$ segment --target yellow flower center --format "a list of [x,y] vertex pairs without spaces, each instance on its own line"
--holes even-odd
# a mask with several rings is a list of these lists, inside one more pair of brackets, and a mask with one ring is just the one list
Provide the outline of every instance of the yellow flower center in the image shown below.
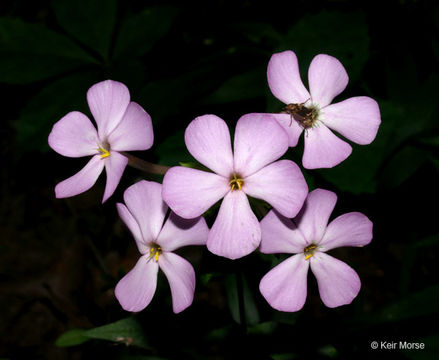
[[151,258],[158,262],[159,256],[162,252],[162,250],[160,246],[156,244],[153,244],[150,249],[149,259],[150,258]]
[[313,244],[310,245],[304,248],[305,260],[307,260],[312,257],[317,249],[317,245]]
[[97,150],[100,152],[101,156],[101,158],[105,158],[109,156],[110,156],[110,151],[100,146],[99,145]]
[[230,186],[232,191],[237,190],[241,190],[244,183],[244,181],[240,176],[240,175],[234,173],[230,178],[229,185]]

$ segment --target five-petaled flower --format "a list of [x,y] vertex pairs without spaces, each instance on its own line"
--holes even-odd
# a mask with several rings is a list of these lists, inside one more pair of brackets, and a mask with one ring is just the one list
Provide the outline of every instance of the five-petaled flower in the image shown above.
[[282,127],[269,114],[248,114],[241,117],[237,123],[234,138],[234,153],[232,149],[229,130],[225,121],[214,115],[205,115],[192,120],[185,132],[185,143],[190,153],[202,164],[209,168],[214,173],[183,167],[172,167],[166,174],[163,181],[163,199],[175,213],[185,218],[193,218],[201,215],[220,199],[224,198],[217,217],[209,233],[207,247],[212,253],[232,259],[238,258],[249,254],[259,246],[261,237],[260,224],[250,206],[247,195],[266,201],[282,214],[289,217],[296,216],[306,197],[308,190],[305,180],[298,166],[291,160],[274,161],[281,157],[288,149],[288,137]]
[[325,253],[327,251],[342,246],[364,246],[372,240],[372,222],[363,214],[356,212],[347,213],[340,216],[327,225],[329,218],[338,199],[333,192],[321,189],[316,189],[310,193],[301,211],[295,219],[295,223],[274,211],[270,211],[261,222],[262,236],[260,251],[264,253],[291,253],[296,254],[282,262],[266,274],[260,282],[260,291],[271,306],[277,310],[291,312],[300,310],[305,303],[307,292],[307,275],[309,266],[317,279],[320,296],[325,305],[329,307],[335,307],[350,303],[357,295],[361,286],[360,279],[354,270],[346,264]]
[[117,207],[120,216],[131,232],[142,255],[133,269],[120,280],[115,289],[115,294],[122,307],[128,311],[137,312],[143,310],[151,301],[156,289],[158,272],[159,268],[165,273],[170,285],[174,312],[178,313],[190,306],[193,300],[195,285],[195,273],[191,264],[186,260],[172,252],[180,247],[190,245],[205,245],[208,233],[208,229],[204,218],[189,219],[182,219],[171,212],[166,221],[164,222],[168,209],[161,196],[162,190],[161,184],[145,181],[140,181],[127,189],[124,194],[125,205],[118,202]]
[[334,130],[353,142],[363,145],[371,143],[376,136],[381,121],[379,107],[375,100],[365,96],[353,97],[331,105],[332,100],[346,88],[348,81],[348,76],[341,62],[330,55],[320,54],[315,56],[310,65],[308,73],[309,93],[302,82],[299,71],[297,57],[293,51],[285,51],[280,53],[273,54],[269,62],[267,71],[268,83],[272,93],[276,97],[286,105],[281,114],[273,114],[288,133],[290,146],[296,146],[301,133],[305,129],[304,150],[302,161],[304,167],[308,169],[323,168],[330,168],[342,162],[351,154],[352,150],[350,145],[333,134],[330,129]]
[[49,146],[60,154],[69,157],[93,156],[86,166],[75,175],[56,185],[55,192],[57,198],[64,198],[79,194],[91,188],[104,168],[106,169],[107,181],[103,199],[103,203],[114,193],[129,159],[121,153],[125,151],[144,150],[149,149],[153,143],[153,132],[151,119],[141,106],[134,102],[130,102],[130,96],[129,91],[125,85],[119,82],[108,80],[93,85],[87,92],[87,100],[92,114],[97,124],[97,131],[87,116],[77,111],[70,112],[55,124],[49,136]]

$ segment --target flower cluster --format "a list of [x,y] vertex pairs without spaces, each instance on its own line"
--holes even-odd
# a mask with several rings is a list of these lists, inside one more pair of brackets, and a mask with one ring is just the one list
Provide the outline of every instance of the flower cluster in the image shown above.
[[[231,259],[241,258],[256,250],[266,254],[283,253],[295,254],[269,271],[260,281],[260,292],[272,307],[281,311],[298,311],[303,307],[307,293],[307,275],[309,267],[316,277],[321,298],[326,307],[335,307],[350,303],[359,293],[361,282],[355,271],[346,264],[325,253],[329,250],[342,246],[364,246],[372,240],[372,223],[364,214],[353,212],[342,215],[327,224],[337,199],[336,193],[318,188],[309,193],[307,184],[299,166],[291,160],[281,158],[289,148],[297,145],[300,134],[305,131],[302,165],[307,169],[330,168],[345,160],[352,151],[351,145],[333,134],[331,129],[357,144],[369,144],[376,136],[381,121],[377,103],[369,97],[354,97],[331,105],[332,100],[344,90],[348,82],[346,70],[338,60],[328,55],[318,54],[310,64],[308,75],[309,92],[300,79],[297,57],[291,50],[272,55],[268,65],[268,83],[273,95],[286,104],[277,114],[248,113],[237,121],[232,145],[229,129],[225,121],[214,115],[204,115],[193,120],[186,129],[184,139],[189,152],[206,170],[180,166],[169,168],[163,179],[163,184],[143,180],[129,187],[124,194],[124,203],[116,204],[119,216],[131,232],[141,255],[135,267],[120,280],[114,293],[125,310],[135,312],[143,310],[150,302],[156,290],[158,269],[162,269],[170,285],[174,313],[180,312],[192,304],[195,287],[195,273],[191,263],[172,252],[182,246],[204,245],[214,254]],[[128,151],[149,149],[153,143],[152,119],[138,104],[131,102],[128,88],[119,82],[108,80],[91,86],[87,94],[87,100],[98,129],[80,112],[70,112],[55,124],[49,136],[50,147],[62,155],[72,157],[93,156],[86,166],[76,174],[56,185],[55,192],[58,198],[74,196],[91,188],[105,166],[107,179],[103,202],[113,194],[129,161]],[[248,198],[253,198],[271,207],[270,211],[259,221]],[[207,225],[202,215],[220,200],[221,205],[211,229]]]

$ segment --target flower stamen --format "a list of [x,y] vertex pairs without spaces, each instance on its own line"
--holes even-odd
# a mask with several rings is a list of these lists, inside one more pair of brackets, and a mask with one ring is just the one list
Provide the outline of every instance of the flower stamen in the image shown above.
[[234,174],[230,177],[229,186],[230,186],[232,191],[237,190],[241,190],[244,183],[244,180],[238,174]]
[[307,260],[313,256],[317,248],[317,245],[313,244],[310,245],[304,248],[305,260]]
[[150,259],[154,259],[154,261],[158,262],[159,256],[162,252],[162,250],[160,246],[156,244],[153,244],[150,249],[150,253],[149,257]]
[[101,154],[101,158],[105,158],[109,156],[110,156],[110,151],[100,146],[99,145],[97,149]]

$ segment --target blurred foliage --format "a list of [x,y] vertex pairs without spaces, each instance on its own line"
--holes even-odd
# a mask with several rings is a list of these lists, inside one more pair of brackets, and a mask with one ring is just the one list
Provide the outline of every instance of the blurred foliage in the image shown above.
[[[389,8],[366,1],[308,1],[258,3],[245,1],[178,2],[174,1],[50,1],[14,1],[0,5],[0,86],[5,104],[0,148],[5,161],[2,173],[0,277],[5,285],[0,294],[0,304],[4,308],[0,329],[5,335],[0,344],[0,356],[7,358],[58,359],[104,357],[111,359],[402,359],[434,359],[438,351],[437,323],[439,319],[437,202],[439,162],[439,132],[437,95],[439,48],[439,5],[426,1],[389,1]],[[316,54],[327,53],[340,59],[350,76],[348,87],[335,101],[362,95],[371,96],[379,102],[382,121],[376,140],[369,146],[353,145],[353,153],[345,162],[332,169],[303,172],[310,188],[321,187],[336,191],[339,199],[334,216],[349,211],[363,211],[374,223],[374,241],[364,249],[335,249],[334,256],[346,261],[359,273],[364,287],[352,305],[330,310],[321,303],[315,280],[310,276],[308,301],[302,311],[292,314],[273,311],[258,292],[259,279],[284,256],[256,254],[234,261],[216,257],[204,250],[183,249],[181,254],[194,264],[198,282],[193,306],[178,315],[172,314],[169,288],[165,278],[159,277],[158,290],[146,311],[128,317],[116,302],[112,288],[137,259],[137,249],[115,213],[114,202],[121,201],[124,188],[144,177],[132,169],[126,171],[112,201],[100,207],[104,183],[102,178],[92,190],[73,199],[55,200],[52,187],[85,164],[82,159],[68,161],[48,149],[47,137],[53,124],[70,111],[79,110],[90,116],[85,93],[92,84],[109,78],[126,83],[133,98],[153,117],[155,147],[137,156],[165,165],[199,166],[184,147],[184,130],[193,117],[213,113],[225,119],[233,131],[237,118],[248,112],[278,112],[283,106],[269,91],[265,69],[272,53],[289,49],[297,52],[302,78],[306,85],[308,65]],[[426,351],[373,352],[369,347],[372,340],[425,341]],[[290,149],[285,156],[301,164],[303,137],[297,148]],[[265,204],[251,200],[259,219],[268,210]],[[204,215],[211,226],[218,208],[218,203]]]

